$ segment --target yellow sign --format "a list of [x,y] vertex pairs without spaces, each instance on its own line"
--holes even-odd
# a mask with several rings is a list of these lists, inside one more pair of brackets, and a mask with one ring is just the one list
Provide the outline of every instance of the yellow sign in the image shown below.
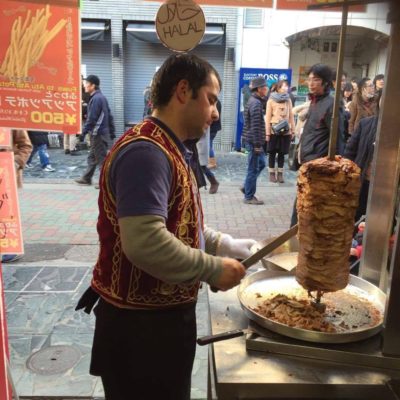
[[192,0],[167,0],[160,8],[156,17],[156,29],[158,37],[163,44],[170,49],[179,52],[186,52],[197,46],[203,37],[206,25],[204,13],[200,7]]

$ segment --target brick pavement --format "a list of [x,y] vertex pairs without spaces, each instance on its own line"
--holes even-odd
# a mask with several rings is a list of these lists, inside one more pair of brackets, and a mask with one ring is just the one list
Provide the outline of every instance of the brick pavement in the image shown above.
[[[20,201],[23,225],[24,242],[29,243],[43,243],[81,245],[94,245],[98,242],[96,229],[98,192],[92,187],[82,187],[71,184],[31,184],[27,183],[20,193]],[[257,195],[264,200],[266,204],[262,206],[245,205],[242,200],[242,195],[238,189],[240,183],[222,182],[218,193],[210,196],[203,188],[201,192],[205,214],[205,221],[210,226],[238,237],[252,237],[258,240],[280,233],[288,227],[294,196],[294,186],[263,185],[259,187]]]

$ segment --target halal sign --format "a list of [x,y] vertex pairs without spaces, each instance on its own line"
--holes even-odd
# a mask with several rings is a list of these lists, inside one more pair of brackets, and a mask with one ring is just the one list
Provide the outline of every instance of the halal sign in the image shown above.
[[186,52],[192,49],[198,45],[204,35],[206,23],[204,14],[199,5],[192,0],[167,0],[160,8],[156,17],[156,28],[158,37],[164,45],[172,50],[179,52]]

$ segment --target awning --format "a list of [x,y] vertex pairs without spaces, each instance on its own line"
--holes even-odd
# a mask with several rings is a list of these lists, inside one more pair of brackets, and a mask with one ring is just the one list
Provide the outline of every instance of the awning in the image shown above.
[[81,40],[104,40],[104,35],[105,31],[109,29],[109,27],[106,21],[81,21]]
[[[156,31],[155,24],[151,22],[133,22],[126,25],[127,39],[130,40],[137,40],[146,42],[151,43],[161,43],[157,35]],[[200,44],[207,45],[224,45],[225,29],[224,25],[211,24],[207,24],[204,36]]]

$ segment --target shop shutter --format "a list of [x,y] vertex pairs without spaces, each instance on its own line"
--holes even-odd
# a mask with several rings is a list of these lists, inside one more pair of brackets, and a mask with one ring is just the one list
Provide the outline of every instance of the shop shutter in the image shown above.
[[[136,123],[142,119],[144,108],[144,100],[143,93],[145,89],[149,84],[156,70],[172,52],[160,44],[148,43],[135,40],[127,40],[124,54],[125,60],[125,76],[126,80],[125,93],[125,121],[126,125]],[[224,47],[215,45],[203,45],[196,48],[193,53],[207,60],[214,66],[221,76],[223,81],[224,63],[224,57],[225,51]]]
[[108,100],[111,110],[113,111],[112,69],[111,40],[109,32],[105,32],[104,40],[90,40],[82,41],[82,64],[86,64],[87,75],[97,75],[100,79],[100,86],[101,90]]

